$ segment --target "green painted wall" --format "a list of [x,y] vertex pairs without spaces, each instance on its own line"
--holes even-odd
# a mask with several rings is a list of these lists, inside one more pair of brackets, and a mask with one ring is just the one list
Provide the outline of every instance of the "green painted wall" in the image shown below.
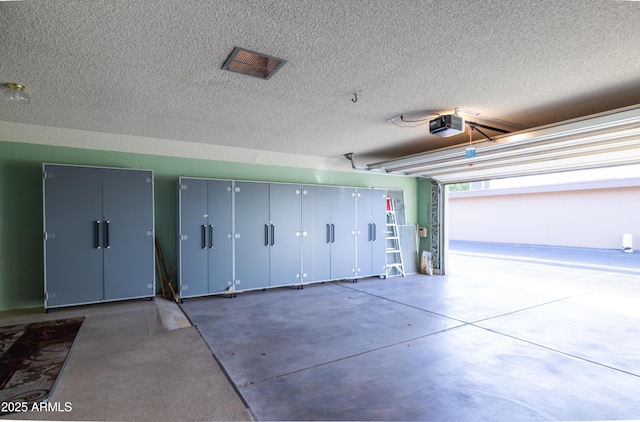
[[176,181],[179,176],[208,177],[251,180],[401,189],[404,191],[408,224],[418,223],[417,179],[356,171],[334,171],[272,166],[138,154],[102,151],[0,141],[0,310],[43,306],[43,285],[42,162],[56,163],[150,169],[155,171],[155,197],[156,233],[160,240],[169,269],[175,265],[176,226]]

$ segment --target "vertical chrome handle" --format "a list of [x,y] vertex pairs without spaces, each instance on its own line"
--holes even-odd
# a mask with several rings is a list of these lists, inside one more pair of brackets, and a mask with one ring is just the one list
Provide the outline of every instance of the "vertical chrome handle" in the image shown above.
[[107,220],[105,222],[104,241],[105,245],[104,244],[105,249],[109,249],[110,247],[110,222],[111,221]]
[[368,241],[372,241],[372,224],[370,223],[368,223]]
[[98,221],[95,221],[95,249],[101,249],[100,228],[101,221],[100,220],[96,220]]
[[264,246],[268,246],[269,244],[269,225],[265,224],[264,227]]
[[202,249],[206,249],[206,225],[202,225],[202,236],[201,245]]
[[213,247],[213,225],[209,225],[209,248],[212,249]]
[[326,243],[331,243],[331,225],[327,223],[326,226]]
[[377,227],[375,223],[372,223],[372,241],[376,241],[377,239]]
[[271,246],[273,246],[275,242],[275,227],[272,223],[271,225]]
[[334,243],[335,241],[335,226],[332,222],[331,227],[331,243]]

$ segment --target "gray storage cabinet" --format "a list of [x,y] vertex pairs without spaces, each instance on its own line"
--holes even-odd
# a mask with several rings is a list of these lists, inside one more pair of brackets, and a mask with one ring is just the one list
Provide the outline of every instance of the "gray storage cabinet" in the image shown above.
[[[385,274],[386,264],[386,203],[384,190],[347,187],[191,178],[183,177],[178,180],[178,242],[179,288],[181,298],[223,293],[231,296],[240,291],[255,290],[281,286],[300,286],[309,283],[362,277]],[[364,239],[362,247],[357,245],[359,237]],[[362,223],[358,222],[360,208]]]
[[245,182],[235,182],[235,257],[235,272],[236,276],[235,285],[236,290],[251,290],[269,287],[270,253],[269,244],[271,228],[269,224],[269,184],[265,183]]
[[376,189],[362,189],[358,188],[356,193],[357,201],[357,277],[381,276],[386,274],[386,190]]
[[286,285],[292,285],[300,282],[301,250],[301,186],[296,184],[252,182],[236,181],[234,190],[235,196],[235,290],[251,290]]
[[179,266],[178,277],[179,290],[181,298],[200,296],[228,291],[233,286],[233,252],[232,248],[233,222],[232,206],[233,191],[233,182],[229,180],[213,180],[190,178],[179,178],[178,185],[179,206],[178,211],[178,262],[183,263]]
[[284,285],[292,285],[301,282],[301,244],[302,240],[301,221],[301,186],[297,184],[273,183],[189,178],[183,177],[178,180],[178,261],[179,265],[178,278],[181,298],[223,293],[232,295],[235,291],[255,290]]
[[309,283],[331,280],[331,248],[332,242],[331,209],[332,187],[316,185],[302,185],[302,225],[303,229],[302,246],[302,282]]
[[331,215],[330,219],[331,237],[331,279],[352,279],[356,277],[356,236],[357,232],[356,213],[356,189],[349,187],[331,187]]
[[302,239],[302,219],[301,184],[269,183],[269,194],[269,251],[270,255],[269,278],[271,287],[296,284],[302,282],[301,271]]
[[149,170],[136,170],[50,164],[43,164],[43,197],[45,309],[74,305],[138,298],[151,298],[155,296],[154,213],[153,200],[153,172]]
[[303,282],[308,283],[322,281],[342,279],[353,279],[357,277],[357,218],[357,188],[347,187],[312,185],[303,185],[302,209],[303,213]]

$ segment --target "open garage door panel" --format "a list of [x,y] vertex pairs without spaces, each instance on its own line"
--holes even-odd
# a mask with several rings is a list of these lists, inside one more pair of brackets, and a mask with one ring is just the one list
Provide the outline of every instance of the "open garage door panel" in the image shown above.
[[368,170],[383,170],[388,173],[396,173],[434,179],[444,184],[474,181],[584,169],[632,164],[640,162],[640,105],[609,112],[503,136],[488,140],[479,141],[472,144],[476,151],[475,157],[467,158],[466,151],[468,144],[429,152],[384,162],[367,165]]

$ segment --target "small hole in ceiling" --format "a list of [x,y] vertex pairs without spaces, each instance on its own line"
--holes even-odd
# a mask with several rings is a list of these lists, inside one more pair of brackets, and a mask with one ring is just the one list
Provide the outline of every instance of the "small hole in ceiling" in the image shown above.
[[287,62],[285,60],[277,58],[235,47],[231,54],[227,59],[221,69],[223,69],[263,79],[268,79]]

